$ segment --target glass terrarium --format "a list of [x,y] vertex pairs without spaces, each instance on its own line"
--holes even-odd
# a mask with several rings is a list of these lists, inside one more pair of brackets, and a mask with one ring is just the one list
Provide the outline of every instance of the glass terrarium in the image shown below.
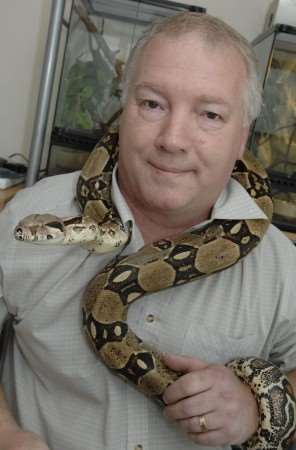
[[153,20],[187,10],[205,12],[205,9],[197,6],[163,0],[74,0],[70,18],[67,42],[51,141],[47,171],[49,174],[78,169],[82,166],[90,150],[104,132],[119,116],[122,75],[124,67],[131,49],[143,29]]
[[249,146],[265,167],[271,179],[274,203],[274,223],[286,231],[296,231],[296,28],[284,25],[277,25],[260,36],[253,43],[259,62],[263,88],[263,108],[261,114],[254,124],[250,139]]

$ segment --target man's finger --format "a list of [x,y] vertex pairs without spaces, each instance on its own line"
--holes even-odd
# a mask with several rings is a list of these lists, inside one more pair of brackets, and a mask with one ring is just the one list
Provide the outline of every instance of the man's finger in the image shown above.
[[[210,390],[208,390],[198,394],[198,399],[195,394],[195,396],[188,397],[174,403],[175,402],[170,403],[169,400],[166,407],[165,407],[163,412],[166,417],[173,421],[177,421],[204,415],[207,414],[215,409],[215,398]],[[168,392],[166,397],[170,400],[173,394],[171,394]]]
[[162,355],[163,362],[171,369],[179,372],[186,373],[203,369],[209,366],[207,362],[200,360],[196,358],[189,357],[177,355],[170,353],[166,353]]

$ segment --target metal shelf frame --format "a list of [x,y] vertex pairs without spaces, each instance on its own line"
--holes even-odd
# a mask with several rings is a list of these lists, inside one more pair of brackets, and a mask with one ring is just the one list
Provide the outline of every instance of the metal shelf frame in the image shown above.
[[[61,42],[61,35],[63,23],[68,29],[68,25],[64,19],[65,10],[68,5],[72,11],[75,0],[52,0],[51,6],[50,19],[44,56],[36,111],[30,148],[28,169],[25,183],[27,187],[32,186],[39,178],[41,164],[46,138],[46,133],[48,130],[48,121],[51,105],[58,58]],[[206,8],[165,0],[145,0],[146,5],[156,5],[161,7],[182,8],[197,12],[206,12]],[[89,13],[96,14],[96,10],[93,7],[94,0],[82,0]],[[61,130],[57,134],[56,138],[60,140]],[[107,5],[112,6],[111,1],[105,0]],[[54,129],[50,134],[54,139]],[[72,134],[70,139],[74,140]],[[137,2],[140,0],[131,0]]]
[[43,149],[45,141],[45,134],[47,126],[50,105],[57,62],[65,7],[65,0],[52,0],[49,26],[42,71],[39,92],[32,137],[29,156],[29,162],[26,180],[26,187],[31,186],[37,181],[39,173]]

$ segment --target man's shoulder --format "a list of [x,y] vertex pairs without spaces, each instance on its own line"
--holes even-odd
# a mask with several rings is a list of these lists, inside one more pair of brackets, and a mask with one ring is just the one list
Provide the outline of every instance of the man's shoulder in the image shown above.
[[74,201],[75,197],[77,180],[80,172],[73,172],[71,173],[47,177],[39,181],[31,187],[20,190],[17,194],[9,203],[9,208],[12,213],[22,216],[34,213],[38,213],[60,211],[65,211],[65,214],[70,214],[74,208],[76,210],[76,204],[74,207]]
[[279,269],[280,265],[282,269],[286,270],[288,265],[292,263],[295,268],[296,260],[296,247],[288,237],[279,229],[275,226],[271,224],[268,229],[262,241],[261,245],[258,246],[258,250],[260,250],[262,255],[268,265],[268,261],[274,261]]
[[279,246],[281,247],[282,245],[287,246],[293,248],[294,246],[291,240],[286,236],[284,232],[274,225],[272,223],[268,228],[266,235],[267,239]]

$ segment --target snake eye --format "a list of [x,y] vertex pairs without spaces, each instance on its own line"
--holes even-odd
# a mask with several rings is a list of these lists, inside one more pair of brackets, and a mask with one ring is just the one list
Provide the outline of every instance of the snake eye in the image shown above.
[[16,238],[19,240],[24,240],[23,236],[23,232],[22,228],[18,228],[14,231],[16,232],[14,233]]

